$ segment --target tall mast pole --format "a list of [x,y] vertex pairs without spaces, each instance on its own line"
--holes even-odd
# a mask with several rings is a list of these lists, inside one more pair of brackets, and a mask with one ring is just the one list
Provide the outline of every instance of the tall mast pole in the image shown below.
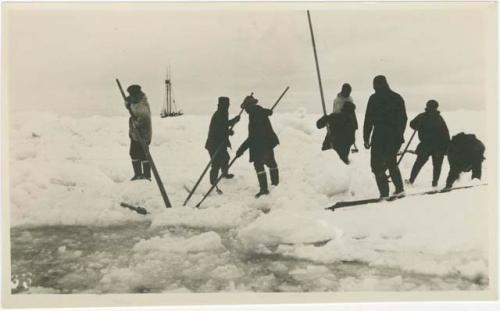
[[171,97],[170,80],[170,63],[168,67],[168,72],[167,77],[168,75],[167,82],[168,82],[167,85],[168,106],[168,110],[169,116],[172,112],[171,101]]
[[[164,98],[162,110],[162,117],[166,116],[167,112],[167,93],[165,88],[164,97]],[[168,70],[166,66],[165,69],[165,75],[164,84],[166,85],[168,77]]]

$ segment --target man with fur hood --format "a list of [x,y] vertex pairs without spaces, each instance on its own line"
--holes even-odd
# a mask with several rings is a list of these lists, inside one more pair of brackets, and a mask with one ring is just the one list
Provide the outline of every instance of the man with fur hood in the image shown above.
[[429,100],[426,105],[425,112],[418,115],[410,122],[410,127],[418,132],[420,142],[416,149],[417,158],[413,166],[410,177],[408,182],[413,184],[419,172],[428,160],[432,156],[433,170],[432,186],[436,188],[440,176],[443,160],[447,150],[450,139],[449,132],[446,123],[437,109],[439,105],[437,101],[433,100]]
[[371,168],[376,180],[381,197],[385,197],[389,196],[389,186],[386,174],[387,169],[395,186],[395,195],[399,195],[404,193],[404,187],[400,171],[397,164],[397,154],[404,140],[404,133],[407,121],[405,105],[403,98],[397,93],[391,90],[384,75],[379,75],[374,78],[373,83],[375,93],[370,96],[367,106],[365,116],[363,133],[364,141],[364,145],[366,149],[371,148]]
[[234,177],[234,175],[228,173],[228,165],[230,158],[227,148],[232,146],[229,140],[229,136],[234,134],[230,128],[240,120],[240,116],[237,116],[231,120],[228,120],[228,111],[230,102],[228,97],[218,97],[218,107],[216,112],[212,116],[209,128],[208,137],[206,141],[205,148],[207,149],[212,160],[212,164],[210,174],[210,181],[213,186],[218,179],[219,170],[222,170],[222,176],[229,179]]
[[257,174],[260,190],[256,195],[256,198],[269,194],[266,171],[263,165],[269,166],[271,182],[272,185],[278,185],[279,181],[279,174],[277,162],[276,162],[273,149],[279,144],[278,138],[273,129],[269,118],[274,111],[264,108],[257,104],[258,100],[253,97],[253,95],[249,95],[245,99],[241,106],[249,114],[248,137],[245,141],[239,148],[236,154],[237,157],[242,156],[246,149],[250,149],[250,162],[253,162]]
[[355,105],[350,102],[345,102],[340,113],[333,113],[327,116],[325,115],[318,120],[316,125],[318,129],[320,129],[328,125],[330,130],[326,135],[322,146],[322,150],[327,150],[333,148],[338,154],[340,158],[344,163],[349,164],[348,156],[349,156],[351,146],[355,143],[355,132],[358,128],[357,119],[355,113]]
[[[152,136],[152,128],[150,107],[146,96],[142,91],[140,85],[131,85],[126,89],[130,96],[126,97],[125,104],[126,108],[131,112],[131,116],[129,119],[129,136],[131,140],[129,153],[131,158],[134,172],[134,175],[131,180],[137,180],[144,179],[151,180],[151,168],[144,149],[141,145],[140,140],[143,140],[147,149],[150,144]],[[135,126],[136,131],[133,130]]]
[[482,163],[485,158],[484,156],[485,148],[484,144],[473,134],[466,134],[462,132],[453,137],[448,148],[448,159],[450,170],[446,182],[446,190],[452,187],[454,182],[459,178],[460,173],[472,171],[471,179],[481,179],[482,169]]
[[333,113],[338,113],[342,112],[342,108],[345,103],[347,102],[354,103],[354,102],[351,96],[350,96],[352,89],[349,83],[343,83],[341,91],[334,100],[333,105]]

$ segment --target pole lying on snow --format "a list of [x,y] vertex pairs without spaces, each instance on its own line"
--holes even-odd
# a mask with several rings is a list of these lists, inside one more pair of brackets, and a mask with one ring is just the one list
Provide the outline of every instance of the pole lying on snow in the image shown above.
[[139,214],[143,215],[147,215],[148,213],[146,209],[142,207],[138,206],[134,206],[126,203],[125,202],[121,202],[120,206],[127,208],[134,211]]
[[[196,205],[197,208],[201,207],[200,206],[213,190],[213,189],[217,187],[218,184],[223,177],[222,173],[208,191],[203,197],[200,202]],[[289,86],[286,87],[286,88],[274,104],[271,109],[271,110],[275,110],[274,109],[288,90],[289,90]],[[228,169],[232,166],[238,157],[235,156],[229,164],[228,167]]]
[[412,133],[411,137],[408,142],[399,159],[397,163],[397,165],[399,165],[403,158],[403,157],[407,151],[417,131],[418,130],[414,130],[413,135]]
[[[132,129],[139,140],[139,142],[149,162],[155,178],[155,180],[158,186],[164,202],[167,209],[172,207],[167,194],[165,190],[155,164],[151,155],[149,151],[149,148],[138,130],[132,121]],[[119,80],[120,79],[116,79],[116,82],[124,100],[126,100],[126,96]],[[135,118],[130,108],[127,107],[131,117]]]
[[[319,64],[316,47],[314,35],[311,18],[309,10],[307,10],[307,14],[310,33],[313,49],[317,75],[319,86],[322,105],[323,113],[325,117],[327,115],[325,102],[323,90],[322,81],[320,71]],[[326,127],[327,129],[327,133],[328,137],[331,137],[331,130],[329,125],[327,121]],[[333,149],[333,146],[331,141],[329,138],[330,145]]]

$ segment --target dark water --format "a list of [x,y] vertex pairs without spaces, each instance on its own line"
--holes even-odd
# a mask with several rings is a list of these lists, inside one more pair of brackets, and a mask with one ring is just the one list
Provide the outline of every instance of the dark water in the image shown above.
[[482,278],[468,279],[458,275],[439,276],[404,272],[397,268],[374,267],[362,262],[346,262],[324,265],[274,254],[260,255],[245,252],[236,238],[236,230],[217,231],[226,250],[222,252],[209,252],[198,254],[174,254],[167,251],[147,253],[135,252],[132,247],[141,240],[159,236],[188,237],[200,234],[205,230],[176,227],[150,228],[149,222],[137,222],[116,226],[102,227],[80,226],[51,226],[11,229],[12,293],[104,293],[185,291],[198,292],[229,291],[260,291],[265,292],[298,291],[392,290],[471,290],[486,289],[488,281]]

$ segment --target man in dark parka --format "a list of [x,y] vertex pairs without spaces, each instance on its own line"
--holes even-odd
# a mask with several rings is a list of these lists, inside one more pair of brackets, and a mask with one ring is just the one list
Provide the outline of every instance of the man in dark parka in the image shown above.
[[[151,180],[151,168],[145,152],[139,141],[141,138],[148,147],[150,145],[152,137],[152,128],[150,107],[146,96],[142,91],[140,85],[132,85],[127,88],[129,95],[125,100],[125,106],[133,114],[129,119],[129,136],[131,140],[129,153],[131,158],[134,172],[134,175],[131,180],[137,180],[144,179]],[[134,125],[137,130],[137,134],[133,129]]]
[[473,134],[466,134],[462,132],[453,137],[448,148],[448,159],[450,170],[446,182],[446,188],[451,188],[453,184],[459,177],[460,173],[472,171],[471,179],[478,178],[480,181],[482,172],[482,163],[484,159],[485,145]]
[[358,128],[357,119],[355,113],[355,105],[350,102],[346,102],[342,105],[341,112],[337,113],[333,113],[327,116],[323,116],[318,120],[316,125],[318,129],[325,127],[328,123],[331,132],[326,134],[322,147],[322,150],[327,150],[333,148],[338,154],[340,158],[344,163],[349,164],[348,156],[349,156],[351,146],[355,143],[355,132]]
[[[231,120],[228,120],[228,111],[230,102],[228,97],[218,97],[218,107],[212,116],[209,128],[208,137],[206,141],[205,148],[207,149],[212,160],[210,175],[210,181],[213,186],[218,179],[219,170],[221,170],[223,178],[233,178],[234,175],[228,173],[228,165],[230,158],[227,148],[232,146],[229,140],[229,135],[233,135],[233,131],[229,129],[241,119],[237,116]],[[217,154],[214,153],[218,150]]]
[[438,183],[441,171],[443,160],[447,150],[450,139],[449,132],[446,123],[437,109],[439,105],[437,101],[433,100],[429,100],[426,105],[425,112],[418,115],[410,122],[410,127],[418,132],[420,142],[416,149],[417,158],[413,166],[410,177],[409,183],[413,183],[422,167],[423,167],[430,157],[432,157],[433,169],[432,187],[436,187]]
[[278,185],[279,181],[279,174],[277,162],[276,162],[273,149],[279,144],[278,138],[273,129],[269,118],[274,111],[264,108],[257,104],[258,100],[251,95],[248,95],[241,106],[249,114],[248,137],[238,150],[236,156],[239,157],[248,149],[250,149],[250,162],[253,162],[257,174],[260,190],[256,195],[257,198],[263,195],[269,194],[266,171],[264,165],[270,168],[271,185]]
[[373,83],[375,93],[370,96],[367,106],[365,115],[363,135],[365,149],[371,148],[371,169],[375,176],[376,181],[381,197],[387,197],[389,194],[389,186],[386,174],[387,169],[395,186],[395,195],[402,194],[404,189],[400,171],[397,164],[397,154],[404,140],[404,133],[407,121],[405,105],[403,98],[397,93],[391,90],[384,75],[379,75],[374,78]]

